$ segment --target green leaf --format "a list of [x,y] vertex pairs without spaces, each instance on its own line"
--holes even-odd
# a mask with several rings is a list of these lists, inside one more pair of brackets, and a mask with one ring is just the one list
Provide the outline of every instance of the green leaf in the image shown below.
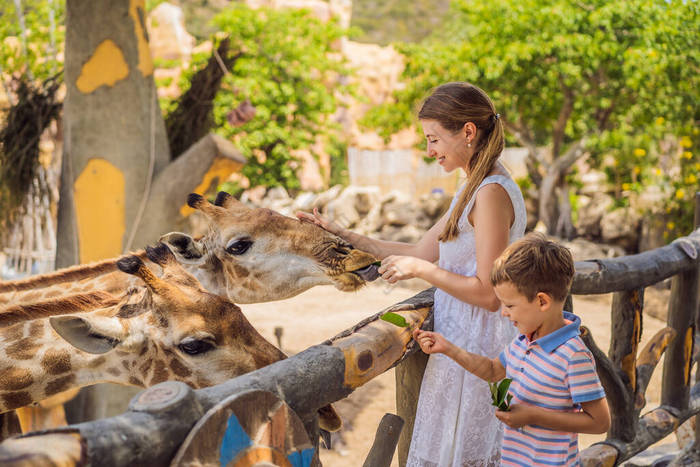
[[492,405],[497,406],[498,397],[498,393],[497,384],[492,382],[488,382],[492,397]]
[[389,322],[397,326],[402,327],[408,327],[409,325],[403,316],[392,312],[388,312],[381,316],[382,320]]
[[506,378],[499,383],[498,388],[498,402],[499,406],[504,403],[506,397],[508,393],[508,389],[512,381],[512,379]]
[[382,262],[383,261],[379,260],[372,263],[372,265],[374,265],[378,267],[381,266]]
[[492,397],[492,405],[498,408],[499,410],[508,411],[510,402],[513,396],[507,392],[512,381],[512,379],[506,378],[498,383],[494,383],[490,382],[489,385]]

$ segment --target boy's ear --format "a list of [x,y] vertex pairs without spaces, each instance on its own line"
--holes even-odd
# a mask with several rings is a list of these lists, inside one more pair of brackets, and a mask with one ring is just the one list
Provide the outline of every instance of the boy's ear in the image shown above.
[[539,306],[542,311],[547,311],[551,306],[553,300],[551,296],[549,294],[542,292],[538,292],[535,298]]

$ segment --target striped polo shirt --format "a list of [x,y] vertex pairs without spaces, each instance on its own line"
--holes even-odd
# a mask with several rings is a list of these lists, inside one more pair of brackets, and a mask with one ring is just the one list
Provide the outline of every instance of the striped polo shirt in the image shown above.
[[[513,397],[511,404],[527,404],[541,407],[548,410],[572,412],[580,410],[580,404],[606,397],[599,381],[592,355],[579,336],[580,317],[564,311],[564,317],[568,324],[552,333],[531,341],[524,335],[515,338],[499,357],[501,362],[506,369],[507,377],[512,379],[509,391]],[[578,434],[553,430],[535,425],[527,425],[518,430],[505,426],[501,457],[502,466],[580,466],[578,452]]]

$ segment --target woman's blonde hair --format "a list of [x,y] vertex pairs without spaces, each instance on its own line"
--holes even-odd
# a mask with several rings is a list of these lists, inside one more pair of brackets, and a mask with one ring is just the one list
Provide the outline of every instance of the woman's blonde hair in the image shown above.
[[454,134],[462,129],[467,122],[472,122],[481,133],[474,143],[476,143],[474,154],[468,164],[469,177],[466,186],[452,212],[445,228],[439,237],[439,241],[452,241],[459,235],[458,222],[464,210],[480,184],[493,168],[504,147],[505,141],[502,121],[496,113],[493,103],[483,90],[467,82],[453,82],[438,86],[424,102],[418,114],[418,119],[435,120],[444,128]]

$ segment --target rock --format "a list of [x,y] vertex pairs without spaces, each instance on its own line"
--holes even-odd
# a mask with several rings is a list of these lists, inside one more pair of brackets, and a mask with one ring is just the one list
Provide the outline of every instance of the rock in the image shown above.
[[154,8],[148,15],[148,25],[149,45],[153,58],[170,60],[177,59],[186,61],[190,58],[195,41],[194,37],[189,34],[185,28],[183,11],[180,7],[164,1]]
[[641,225],[639,243],[639,252],[647,251],[664,246],[668,243],[664,237],[664,233],[666,232],[666,225],[669,220],[665,213],[659,212],[651,212],[641,218]]
[[598,193],[591,196],[585,195],[579,195],[577,198],[578,205],[577,210],[578,219],[576,226],[578,235],[591,239],[596,239],[601,237],[601,229],[600,222],[603,217],[612,207],[614,203],[613,198],[603,193]]
[[579,189],[579,193],[588,196],[592,196],[608,192],[607,179],[607,175],[603,172],[595,170],[590,170],[580,175],[580,179],[582,183],[582,187]]
[[428,230],[433,223],[429,217],[415,203],[409,202],[389,202],[382,205],[382,224],[396,226],[406,226],[411,225],[423,230]]
[[312,212],[314,204],[316,200],[317,196],[315,193],[309,192],[301,192],[295,199],[292,204],[292,208],[296,211]]
[[336,199],[329,201],[324,210],[324,213],[327,219],[338,224],[344,228],[352,228],[360,219],[360,215],[355,207],[356,201],[357,187],[347,187]]
[[639,229],[641,220],[641,216],[636,210],[629,208],[620,208],[604,214],[600,222],[601,228],[601,237],[604,243],[619,245],[627,251],[631,253],[637,252],[639,243]]
[[438,220],[449,208],[452,198],[452,197],[442,193],[431,193],[421,196],[418,203],[424,214],[434,222]]
[[323,212],[327,204],[332,200],[338,197],[343,189],[343,185],[335,185],[329,189],[319,194],[314,203],[313,207],[318,208],[322,212]]
[[384,225],[379,235],[381,239],[395,242],[416,243],[420,240],[425,233],[425,231],[420,230],[412,225],[408,225],[400,227],[388,225]]
[[247,204],[251,204],[255,206],[259,206],[261,204],[266,192],[266,187],[262,186],[257,186],[246,190],[242,193],[240,197],[240,201]]
[[572,254],[574,261],[583,261],[595,259],[611,258],[625,255],[625,251],[617,245],[609,245],[592,242],[582,237],[579,237],[569,241],[563,240],[558,240],[560,243],[569,248]]
[[280,186],[276,186],[269,189],[266,194],[265,199],[269,201],[284,200],[289,200],[291,199],[288,193],[284,187]]

